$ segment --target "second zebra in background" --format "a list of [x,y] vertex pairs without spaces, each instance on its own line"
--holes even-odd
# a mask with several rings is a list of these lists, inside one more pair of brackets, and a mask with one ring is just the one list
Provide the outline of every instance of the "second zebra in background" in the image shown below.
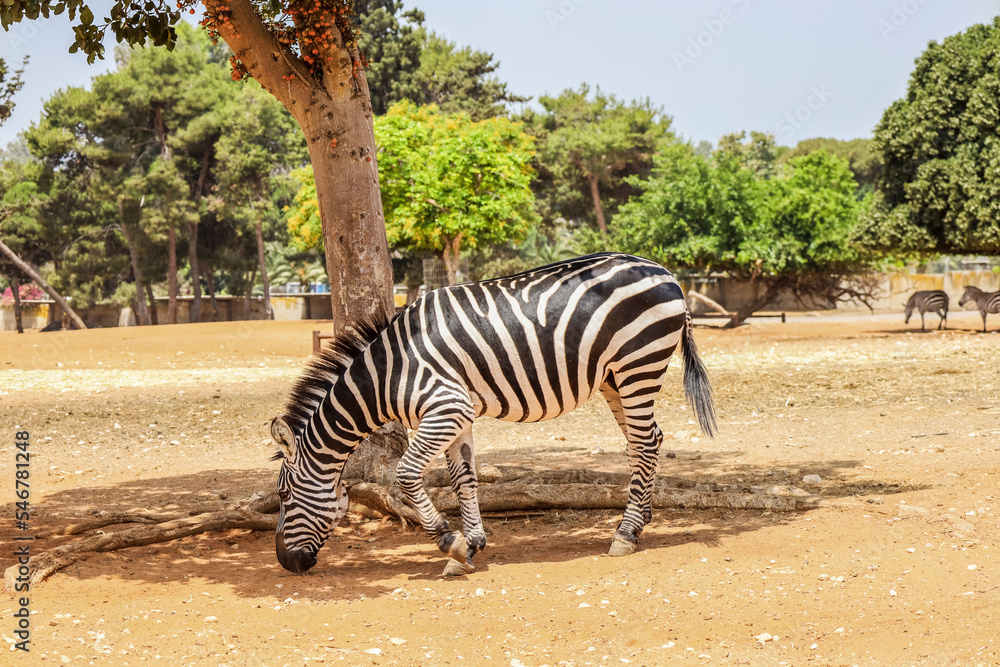
[[974,286],[966,286],[965,290],[959,302],[959,306],[963,306],[970,301],[974,301],[978,307],[983,321],[983,332],[987,332],[986,321],[988,313],[1000,314],[1000,291],[992,292],[985,292]]
[[934,312],[940,316],[938,329],[947,328],[947,317],[949,305],[949,297],[944,291],[938,290],[916,291],[906,303],[904,307],[905,318],[904,323],[908,323],[915,309],[919,311],[921,319],[921,330],[925,330],[924,317],[925,312]]

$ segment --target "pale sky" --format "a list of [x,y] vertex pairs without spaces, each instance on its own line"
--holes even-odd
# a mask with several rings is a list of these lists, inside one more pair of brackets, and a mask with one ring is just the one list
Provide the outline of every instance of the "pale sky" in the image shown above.
[[[725,132],[759,130],[775,134],[779,144],[791,145],[810,137],[868,138],[886,106],[904,94],[913,64],[928,43],[962,31],[976,23],[990,22],[1000,11],[999,0],[841,0],[835,3],[782,0],[658,0],[515,0],[483,2],[479,0],[411,0],[405,4],[425,11],[427,27],[458,43],[493,53],[500,64],[498,74],[515,94],[535,97],[588,83],[625,99],[648,98],[674,119],[674,130],[689,140],[716,142]],[[63,18],[14,25],[10,33],[0,32],[0,56],[13,66],[25,55],[31,56],[24,88],[15,99],[17,106],[11,119],[0,129],[0,147],[39,117],[42,101],[62,86],[87,85],[91,77],[113,66],[110,43],[108,60],[88,67],[85,56],[66,52],[72,40],[68,21]],[[98,18],[109,2],[91,3]]]

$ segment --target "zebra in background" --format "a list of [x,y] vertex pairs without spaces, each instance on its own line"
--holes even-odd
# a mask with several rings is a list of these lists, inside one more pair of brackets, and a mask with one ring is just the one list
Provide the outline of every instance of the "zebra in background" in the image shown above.
[[966,286],[965,290],[959,302],[959,306],[963,306],[970,301],[974,301],[978,307],[983,321],[983,332],[987,332],[986,322],[988,313],[1000,314],[1000,291],[992,292],[985,292],[974,286]]
[[[679,344],[684,358],[684,388],[703,431],[713,436],[715,417],[710,385],[692,335],[692,325],[681,288],[671,273],[652,261],[623,254],[603,253],[568,260],[505,278],[430,291],[387,324],[360,327],[353,335],[342,336],[309,363],[293,390],[284,413],[270,425],[282,462],[276,488],[281,504],[276,539],[277,558],[287,570],[301,574],[315,565],[317,553],[347,509],[348,501],[341,477],[344,465],[356,446],[382,424],[395,419],[416,432],[397,467],[397,481],[406,498],[419,514],[423,528],[450,559],[445,574],[471,572],[473,556],[487,545],[477,500],[477,479],[471,431],[473,420],[483,415],[516,422],[534,422],[554,418],[581,406],[599,389],[626,437],[631,473],[627,505],[609,553],[620,556],[633,552],[642,529],[652,518],[651,495],[662,436],[652,411],[672,354]],[[443,453],[460,505],[464,532],[453,531],[431,503],[421,479],[434,458]]]
[[950,300],[947,294],[941,290],[916,291],[909,299],[904,306],[905,318],[904,323],[907,325],[915,308],[919,311],[921,318],[921,330],[924,331],[924,312],[934,312],[940,316],[938,329],[947,328],[947,317]]

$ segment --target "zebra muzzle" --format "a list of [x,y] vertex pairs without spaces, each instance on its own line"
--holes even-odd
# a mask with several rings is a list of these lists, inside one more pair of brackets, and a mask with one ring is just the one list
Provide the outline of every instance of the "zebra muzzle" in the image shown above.
[[293,573],[302,574],[309,570],[316,564],[317,560],[316,554],[305,550],[290,550],[286,548],[284,541],[283,536],[280,532],[276,532],[275,540],[276,544],[276,554],[280,564],[287,570]]

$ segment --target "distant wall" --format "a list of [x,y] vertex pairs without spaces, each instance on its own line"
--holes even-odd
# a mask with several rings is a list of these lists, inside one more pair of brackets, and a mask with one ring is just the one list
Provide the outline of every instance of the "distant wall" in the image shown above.
[[[332,305],[329,293],[307,293],[291,295],[271,295],[271,302],[276,320],[286,321],[309,320],[332,320]],[[265,311],[262,297],[255,297],[250,300],[249,317],[244,319],[244,297],[221,296],[216,298],[217,311],[213,311],[211,302],[208,297],[202,297],[200,322],[254,320],[263,320]],[[23,323],[24,329],[40,329],[62,318],[62,309],[52,301],[32,301],[22,304]],[[119,325],[123,307],[112,304],[101,304],[79,313],[87,323],[102,327],[115,327]],[[177,299],[178,323],[190,323],[190,309],[193,299],[189,296],[182,296]],[[13,307],[0,306],[0,330],[16,330]],[[156,298],[157,317],[160,323],[167,323],[168,298]]]
[[[1000,274],[985,270],[951,271],[940,274],[922,274],[901,272],[884,275],[880,281],[879,297],[871,302],[875,312],[889,312],[901,310],[911,294],[916,291],[942,289],[950,296],[952,310],[956,310],[965,286],[974,285],[987,292],[1000,290]],[[680,280],[685,291],[696,291],[716,301],[728,310],[736,311],[753,297],[753,290],[748,282],[725,277],[712,278],[689,278]],[[792,293],[787,291],[762,310],[796,312],[822,310],[840,310],[846,312],[869,312],[865,304],[852,302],[834,304],[821,299],[807,299],[801,304]],[[709,312],[708,308],[700,303],[694,305],[694,312]]]

